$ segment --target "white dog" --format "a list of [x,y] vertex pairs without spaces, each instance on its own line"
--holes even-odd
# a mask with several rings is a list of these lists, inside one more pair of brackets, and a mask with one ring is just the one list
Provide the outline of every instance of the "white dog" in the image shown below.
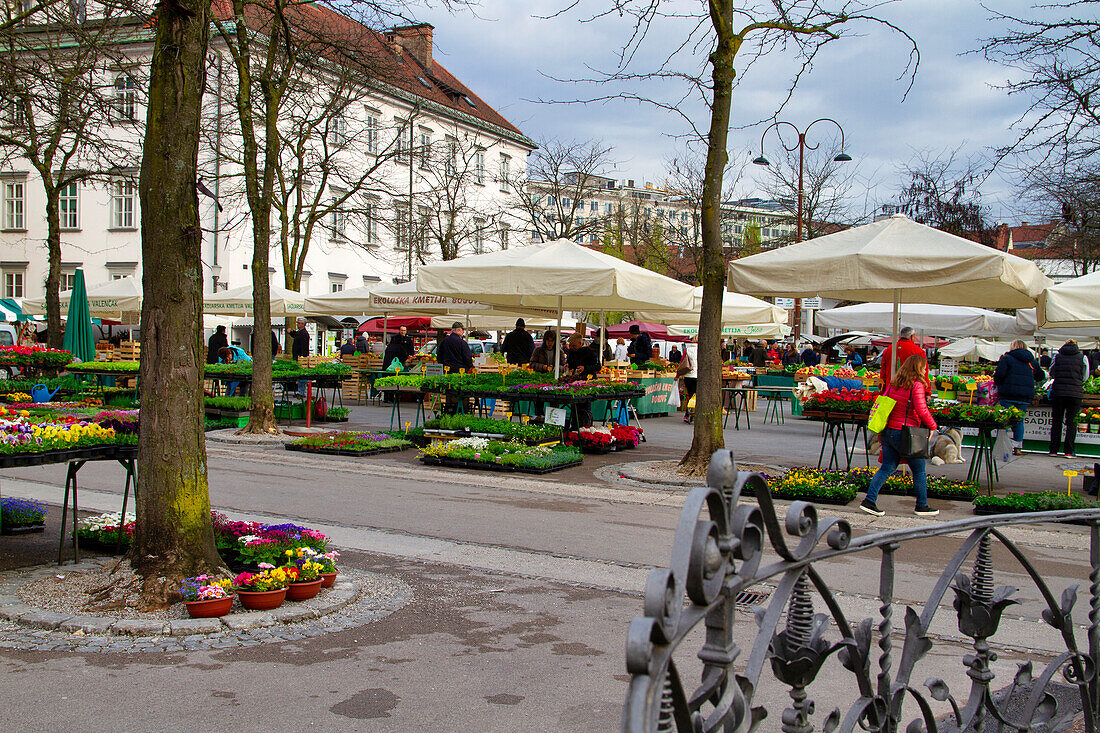
[[962,456],[962,432],[955,428],[951,428],[939,433],[933,447],[933,456],[930,463],[936,466],[947,464],[960,464],[965,462]]

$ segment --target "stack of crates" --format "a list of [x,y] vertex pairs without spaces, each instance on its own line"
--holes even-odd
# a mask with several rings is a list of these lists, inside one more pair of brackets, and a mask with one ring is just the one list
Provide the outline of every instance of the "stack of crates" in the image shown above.
[[136,361],[140,360],[140,342],[136,341],[122,341],[114,351],[114,360],[119,361]]
[[359,391],[361,385],[359,373],[354,370],[366,368],[364,365],[366,356],[361,354],[357,355],[341,355],[339,359],[341,363],[345,364],[353,370],[347,378],[341,381],[341,397],[344,402],[357,401],[360,397]]
[[112,361],[114,352],[113,345],[105,340],[97,341],[96,348],[96,352],[95,361]]

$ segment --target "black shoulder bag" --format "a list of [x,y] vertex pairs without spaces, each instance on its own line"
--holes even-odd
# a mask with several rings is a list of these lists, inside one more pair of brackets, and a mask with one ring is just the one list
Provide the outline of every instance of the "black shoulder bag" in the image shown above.
[[[928,458],[931,453],[931,446],[930,442],[931,430],[923,426],[915,426],[903,425],[900,436],[899,455],[904,458]],[[908,415],[913,399],[913,389],[911,385],[904,422],[907,422]]]

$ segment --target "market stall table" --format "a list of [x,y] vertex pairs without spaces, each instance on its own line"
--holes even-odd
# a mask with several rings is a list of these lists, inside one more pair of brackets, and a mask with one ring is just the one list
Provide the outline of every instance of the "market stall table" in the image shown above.
[[[870,466],[869,451],[871,442],[870,433],[867,428],[868,417],[864,415],[843,415],[838,413],[821,416],[811,415],[802,415],[806,419],[823,423],[823,434],[817,467],[821,470],[826,448],[831,446],[831,457],[824,470],[840,469],[840,459],[837,452],[838,444],[841,448],[840,456],[845,460],[845,471],[850,471],[858,441],[862,433],[865,457],[865,465]],[[848,426],[854,426],[849,446]]]
[[979,423],[944,420],[937,420],[940,429],[951,428],[968,428],[976,431],[970,466],[967,477],[967,481],[972,481],[981,485],[983,470],[986,478],[985,486],[988,495],[992,495],[993,486],[995,481],[999,481],[999,472],[994,458],[995,432],[1006,427],[995,423]]
[[509,390],[445,390],[447,396],[457,400],[474,399],[497,399],[512,402],[531,402],[565,408],[568,413],[565,427],[572,425],[579,428],[579,420],[575,406],[582,404],[591,404],[597,402],[608,402],[609,406],[617,402],[623,402],[646,397],[646,392],[640,389],[604,394],[580,395],[556,394],[550,391],[535,393],[519,393]]
[[7,454],[0,458],[0,468],[14,468],[66,462],[68,464],[63,501],[58,556],[58,566],[63,563],[66,523],[66,516],[68,512],[70,489],[72,493],[72,509],[74,561],[79,562],[79,541],[76,534],[78,511],[78,494],[77,475],[81,467],[88,462],[105,461],[117,461],[126,471],[121,515],[124,519],[131,483],[137,499],[136,468],[137,445],[104,445],[68,450]]
[[419,427],[424,419],[424,401],[429,392],[424,391],[417,387],[397,385],[387,385],[376,388],[379,393],[391,393],[393,397],[393,406],[391,410],[390,430],[394,430],[394,423],[395,417],[399,430],[402,426],[401,409],[401,395],[410,394],[415,396],[416,408],[413,427]]
[[722,390],[726,412],[723,423],[723,430],[727,426],[730,413],[734,413],[735,421],[735,429],[740,430],[739,423],[740,415],[744,412],[746,419],[746,430],[751,429],[750,411],[748,404],[748,395],[757,393],[755,389],[750,387],[723,387]]

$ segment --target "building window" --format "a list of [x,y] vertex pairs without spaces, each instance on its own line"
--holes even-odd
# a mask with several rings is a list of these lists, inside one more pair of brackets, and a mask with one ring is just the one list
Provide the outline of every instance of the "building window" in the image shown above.
[[510,163],[511,159],[509,155],[501,154],[499,164],[499,171],[500,179],[499,183],[500,191],[505,193],[509,192],[510,178]]
[[404,129],[405,126],[402,120],[396,118],[395,122],[397,129],[395,143],[395,151],[397,162],[404,164],[408,164],[410,160],[410,142],[409,138],[410,132]]
[[332,119],[332,125],[330,133],[330,141],[332,145],[339,147],[344,145],[347,141],[347,123],[346,118],[342,115],[338,115]]
[[62,271],[60,274],[60,291],[67,291],[72,290],[75,286],[75,270],[68,271]]
[[74,230],[79,229],[78,204],[78,185],[75,181],[62,187],[59,192],[59,203],[60,223],[61,229]]
[[3,225],[6,230],[20,230],[25,229],[25,181],[5,181],[3,189],[3,210],[4,218]]
[[112,182],[111,187],[111,228],[118,229],[135,229],[136,185],[132,179],[123,179]]
[[370,245],[376,244],[378,240],[378,206],[377,201],[373,198],[369,198],[364,202],[363,217],[363,225],[365,242]]
[[431,155],[431,131],[421,128],[419,134],[419,149],[418,153],[419,161],[419,165],[421,169],[428,169],[430,165]]
[[131,122],[136,120],[137,97],[137,85],[136,80],[131,74],[119,74],[115,79],[114,87],[116,120],[124,122]]
[[508,249],[510,234],[510,227],[506,224],[502,224],[499,233],[501,250],[506,250]]
[[330,281],[330,293],[336,293],[343,292],[345,286],[344,282],[340,281]]
[[400,251],[408,251],[409,246],[408,229],[409,208],[407,203],[399,203],[394,205],[394,218],[392,228],[392,232],[394,236],[394,249]]
[[[337,208],[333,208],[331,215],[332,236],[334,240],[346,240],[347,212]],[[334,200],[333,205],[336,205]]]
[[599,208],[599,203],[594,200],[590,202],[590,206],[589,207],[591,212],[598,212]]
[[571,205],[571,199],[568,197],[561,197],[561,205],[562,209],[569,209]]
[[474,254],[482,254],[484,251],[484,240],[485,220],[481,218],[476,218],[473,220],[474,228],[474,242],[473,244]]
[[4,274],[5,298],[24,298],[24,271],[6,271]]
[[445,142],[446,149],[445,153],[446,157],[445,164],[445,175],[449,177],[454,176],[457,172],[458,148],[458,142],[457,138],[447,135]]
[[0,96],[0,122],[4,127],[13,128],[20,128],[25,126],[25,120],[23,102],[17,95],[9,93],[2,93]]
[[604,203],[604,214],[610,216],[613,211],[613,205],[610,203]]
[[381,122],[377,112],[368,111],[366,122],[366,152],[373,155],[378,154],[379,146]]
[[477,150],[474,155],[474,182],[480,185],[484,185],[485,181],[485,154],[483,150]]

